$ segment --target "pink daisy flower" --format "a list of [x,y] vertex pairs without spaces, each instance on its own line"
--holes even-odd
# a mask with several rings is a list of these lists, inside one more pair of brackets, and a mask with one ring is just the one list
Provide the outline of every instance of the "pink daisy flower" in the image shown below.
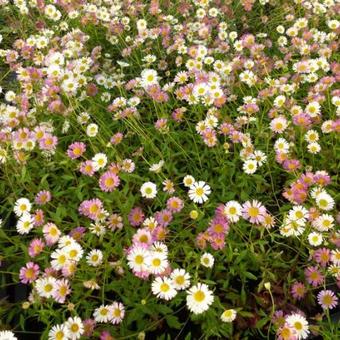
[[266,209],[261,203],[256,200],[251,201],[253,202],[248,201],[243,204],[242,209],[242,214],[243,218],[244,218],[252,223],[257,224],[262,224],[264,221],[264,217],[266,213]]
[[220,250],[224,249],[225,245],[225,237],[224,235],[222,236],[214,236],[210,238],[210,242],[211,246],[214,250]]
[[32,216],[33,216],[33,220],[34,226],[42,226],[40,225],[44,224],[44,220],[45,220],[44,216],[44,212],[40,209],[36,210]]
[[83,336],[90,337],[91,337],[94,331],[95,326],[96,324],[95,320],[91,319],[87,319],[83,321],[84,331]]
[[53,151],[55,149],[58,142],[58,138],[46,132],[43,138],[39,140],[39,146],[41,150]]
[[67,295],[71,293],[71,290],[69,286],[69,281],[66,279],[60,279],[62,280],[57,280],[55,287],[55,288],[53,291],[53,297],[56,301],[60,303],[64,303],[66,299]]
[[61,234],[61,233],[57,226],[53,223],[48,223],[43,226],[43,232],[47,245],[50,245],[48,246],[55,244],[58,240]]
[[165,209],[161,211],[155,213],[155,218],[159,226],[165,227],[169,225],[173,218],[172,213],[170,210]]
[[107,171],[103,174],[102,174],[99,180],[99,185],[102,191],[108,192],[112,192],[115,188],[119,186],[120,180],[118,176],[114,173],[110,171]]
[[119,132],[117,133],[111,137],[110,142],[114,145],[119,145],[117,144],[121,143],[122,140],[124,136],[122,133]]
[[68,157],[69,157],[72,159],[76,159],[82,156],[83,154],[86,150],[86,144],[81,142],[75,142],[70,145],[69,146],[67,152]]
[[81,163],[79,169],[82,174],[92,177],[94,175],[95,171],[95,169],[94,164],[92,160],[88,160],[86,161]]
[[128,216],[129,223],[133,226],[139,226],[144,221],[144,217],[145,217],[143,212],[141,208],[137,207],[131,210]]
[[79,209],[80,214],[81,214],[93,220],[97,220],[99,218],[103,211],[103,203],[97,198],[89,200],[84,201],[80,204]]
[[30,243],[29,247],[28,248],[28,253],[30,257],[34,257],[40,254],[41,252],[44,248],[45,247],[45,243],[40,239],[33,239]]
[[149,246],[153,243],[153,238],[151,233],[148,228],[141,228],[143,229],[138,229],[136,233],[134,235],[132,240],[134,244],[135,245],[140,246],[144,245]]
[[320,285],[324,282],[324,277],[320,272],[317,267],[314,267],[313,266],[306,268],[305,271],[304,271],[307,282],[313,286],[316,287]]
[[318,303],[320,304],[323,309],[332,309],[336,307],[338,303],[338,299],[337,297],[332,290],[323,290],[319,292],[317,296]]
[[314,260],[318,263],[323,267],[325,267],[328,263],[330,260],[331,251],[327,248],[320,248],[316,250],[313,255]]
[[23,266],[20,270],[19,277],[21,282],[25,284],[31,283],[36,280],[39,274],[39,266],[36,264],[32,262],[28,262],[24,268]]
[[291,289],[291,293],[294,299],[299,300],[303,299],[306,293],[306,288],[304,284],[300,282],[296,282],[292,285]]
[[44,190],[38,193],[35,198],[35,202],[39,205],[43,205],[51,201],[51,195],[50,191]]
[[183,201],[180,198],[176,197],[172,197],[167,200],[167,209],[173,212],[180,212],[182,209],[184,205]]

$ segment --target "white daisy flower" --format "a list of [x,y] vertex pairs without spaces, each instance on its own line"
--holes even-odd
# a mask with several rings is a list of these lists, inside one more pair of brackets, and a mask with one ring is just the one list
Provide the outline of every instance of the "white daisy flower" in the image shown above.
[[96,308],[93,314],[93,316],[96,322],[105,323],[109,322],[111,318],[110,307],[105,305],[101,305],[100,307]]
[[150,252],[150,253],[146,260],[146,264],[149,272],[155,275],[163,273],[168,266],[168,262],[167,257],[166,255],[159,252]]
[[73,340],[79,339],[84,332],[84,328],[82,320],[78,317],[77,316],[73,318],[69,317],[65,324],[70,334],[70,338]]
[[13,332],[11,331],[6,330],[4,331],[0,331],[0,339],[3,340],[17,340],[17,338]]
[[70,338],[70,333],[69,333],[67,328],[66,325],[62,324],[60,325],[54,325],[51,329],[48,334],[48,339],[51,340],[66,340]]
[[322,244],[323,240],[322,234],[320,233],[315,232],[311,232],[308,236],[308,241],[310,245],[314,246],[318,246]]
[[165,243],[159,242],[154,242],[150,249],[151,251],[160,253],[165,255],[166,257],[168,253],[168,248]]
[[189,198],[196,203],[202,204],[203,203],[208,200],[208,196],[210,195],[211,191],[211,189],[209,185],[208,185],[203,181],[198,181],[191,185],[189,191]]
[[230,322],[234,321],[237,315],[237,314],[236,310],[232,309],[227,309],[229,310],[225,310],[221,315],[220,319],[224,322]]
[[201,265],[207,268],[212,268],[214,263],[214,256],[209,253],[205,253],[201,256],[200,261]]
[[97,135],[98,131],[98,125],[93,123],[92,123],[87,126],[86,131],[87,136],[91,137],[95,137]]
[[159,78],[157,73],[158,72],[152,69],[144,69],[141,74],[141,86],[145,88],[146,88],[152,85],[158,84],[158,80]]
[[64,250],[70,260],[77,262],[82,258],[83,254],[83,250],[79,243],[75,242],[73,244],[64,248]]
[[312,222],[312,226],[316,229],[321,232],[327,231],[333,228],[334,226],[334,217],[328,214],[322,214],[313,221]]
[[152,284],[151,289],[152,287],[152,293],[158,297],[159,298],[167,300],[171,300],[173,298],[177,295],[177,291],[174,287],[171,279],[167,277],[156,277]]
[[327,192],[323,192],[316,196],[316,202],[318,206],[321,210],[326,210],[324,211],[332,210],[335,204],[333,199]]
[[68,260],[68,255],[65,251],[64,248],[62,249],[58,249],[51,253],[51,258],[53,259],[51,262],[51,267],[56,270],[60,270],[61,269],[67,264]]
[[226,203],[224,209],[224,213],[228,220],[232,222],[236,222],[239,221],[240,216],[242,216],[242,207],[237,201],[233,201],[233,200]]
[[107,156],[103,153],[97,153],[92,159],[94,168],[96,171],[100,169],[105,167],[107,163]]
[[184,177],[183,182],[184,186],[189,187],[191,186],[196,182],[193,176],[188,175]]
[[37,279],[35,283],[35,287],[39,295],[39,296],[47,298],[53,297],[52,296],[56,286],[57,281],[54,277],[48,276],[49,277],[41,278]]
[[92,266],[95,267],[99,266],[102,262],[103,258],[103,254],[101,250],[95,249],[94,249],[90,251],[90,252],[86,257],[87,263]]
[[157,163],[153,164],[152,164],[150,168],[149,167],[149,171],[153,172],[158,173],[160,172],[164,164],[164,161],[162,160]]
[[22,235],[25,234],[27,234],[33,229],[34,225],[34,220],[32,216],[28,213],[24,213],[20,218],[17,223],[16,226],[17,232]]
[[149,255],[149,253],[145,248],[137,246],[133,248],[130,252],[127,257],[129,267],[133,270],[137,272],[143,271],[147,270],[147,267],[146,260]]
[[170,277],[172,281],[174,288],[178,290],[183,290],[189,287],[190,285],[190,274],[188,273],[183,269],[174,269],[171,274]]
[[25,213],[29,213],[30,211],[32,206],[30,202],[27,198],[20,198],[15,202],[14,211],[17,216],[21,216]]
[[300,339],[305,339],[307,338],[309,333],[310,333],[308,324],[307,320],[301,315],[296,313],[286,317],[286,321],[290,327],[292,327],[296,332],[299,340]]
[[157,194],[157,187],[155,183],[150,182],[146,182],[141,186],[140,190],[142,197],[146,198],[151,199],[155,198]]
[[256,172],[257,168],[257,162],[255,160],[249,159],[250,160],[246,160],[243,165],[243,171],[247,174],[254,174]]
[[195,314],[200,314],[208,310],[210,306],[213,302],[214,301],[214,297],[212,291],[211,292],[206,284],[199,283],[196,285],[191,287],[188,291],[188,293],[186,299],[186,303],[189,310]]

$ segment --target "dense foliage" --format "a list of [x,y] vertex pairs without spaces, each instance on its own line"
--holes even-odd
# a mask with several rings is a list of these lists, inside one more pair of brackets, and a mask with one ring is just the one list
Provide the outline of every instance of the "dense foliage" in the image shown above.
[[[325,339],[340,338],[336,317],[340,279],[338,191],[340,108],[338,36],[340,30],[338,18],[339,4],[333,0],[227,0],[150,0],[0,0],[0,218],[0,266],[2,293],[0,304],[0,339],[172,339],[304,339],[318,335]],[[21,299],[13,294],[20,291]]]

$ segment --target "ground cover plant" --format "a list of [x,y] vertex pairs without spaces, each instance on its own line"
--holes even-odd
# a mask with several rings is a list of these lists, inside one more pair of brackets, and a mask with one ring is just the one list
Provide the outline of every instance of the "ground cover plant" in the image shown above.
[[0,246],[0,339],[259,339],[339,339],[338,298],[340,274],[338,191],[340,107],[338,36],[340,4],[334,0],[226,0],[119,0],[0,0]]

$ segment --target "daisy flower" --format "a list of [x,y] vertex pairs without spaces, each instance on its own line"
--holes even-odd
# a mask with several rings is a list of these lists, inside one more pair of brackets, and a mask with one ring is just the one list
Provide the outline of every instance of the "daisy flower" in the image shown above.
[[305,268],[304,272],[307,282],[313,286],[313,287],[317,287],[321,285],[324,281],[324,277],[320,272],[318,269],[318,267],[312,266]]
[[220,319],[224,322],[231,322],[235,320],[237,315],[237,314],[236,310],[232,309],[227,309],[229,310],[225,310],[221,315]]
[[193,176],[188,175],[184,177],[183,182],[184,186],[189,187],[190,187],[196,182]]
[[64,249],[58,249],[51,253],[51,258],[53,259],[51,262],[51,267],[56,270],[61,270],[67,263],[69,259],[67,254]]
[[79,339],[84,332],[84,328],[82,320],[77,316],[75,317],[69,317],[65,324],[70,335],[70,338],[73,340]]
[[150,273],[155,275],[163,273],[165,271],[169,264],[168,265],[167,255],[164,254],[160,252],[150,252],[149,256],[147,257],[146,262],[147,268]]
[[71,294],[71,290],[69,286],[69,281],[66,279],[62,279],[56,281],[55,289],[53,291],[52,296],[56,301],[60,303],[64,303],[66,299],[67,295]]
[[141,74],[141,86],[145,88],[147,88],[152,85],[158,84],[158,76],[157,71],[156,71],[152,69],[144,69]]
[[19,217],[23,215],[25,213],[29,213],[31,209],[32,206],[30,202],[27,198],[20,198],[15,202],[14,209],[15,214]]
[[237,222],[242,214],[242,206],[236,201],[230,201],[225,204],[224,211],[225,216],[227,217],[229,221],[233,222]]
[[109,306],[110,310],[111,318],[111,322],[114,324],[119,324],[123,319],[125,315],[125,309],[123,304],[115,301]]
[[214,257],[209,253],[205,253],[201,256],[200,261],[201,265],[207,268],[212,268],[214,263]]
[[164,164],[164,161],[162,160],[157,163],[153,164],[152,164],[150,168],[149,167],[149,171],[153,172],[158,173],[160,172]]
[[323,237],[321,233],[313,232],[311,232],[308,236],[308,240],[309,244],[313,246],[317,246],[321,245],[323,241]]
[[34,227],[34,219],[29,213],[26,213],[22,214],[16,225],[17,232],[22,235],[24,234],[28,234]]
[[34,282],[37,278],[39,274],[39,265],[36,264],[32,262],[28,262],[24,268],[23,266],[20,270],[19,277],[21,282],[25,284]]
[[35,287],[39,295],[39,296],[43,297],[48,298],[52,297],[54,289],[55,289],[57,280],[54,277],[48,276],[49,277],[37,279],[35,283]]
[[105,167],[107,163],[107,156],[103,153],[97,153],[92,159],[93,165],[96,172],[98,170]]
[[189,193],[189,197],[194,203],[198,203],[201,204],[208,200],[208,196],[210,195],[211,191],[211,189],[209,185],[208,185],[203,181],[198,181],[200,182],[196,182],[190,186]]
[[129,267],[134,271],[139,272],[147,270],[147,267],[146,260],[149,255],[149,253],[145,248],[138,246],[136,246],[131,249],[127,257]]
[[242,209],[242,214],[243,218],[244,218],[252,223],[256,224],[260,224],[264,222],[264,216],[266,213],[266,209],[261,203],[256,200],[251,201],[253,202],[248,201],[243,204]]
[[271,121],[270,126],[271,130],[275,133],[280,133],[284,132],[288,125],[287,119],[285,117],[281,116],[276,118],[275,118]]
[[82,258],[83,254],[83,250],[79,243],[75,242],[69,246],[65,247],[64,250],[70,260],[77,262]]
[[312,226],[319,231],[322,232],[328,231],[334,227],[334,217],[328,214],[322,214],[322,215],[318,217],[314,220],[312,222]]
[[296,314],[289,315],[286,319],[287,324],[295,330],[298,337],[298,339],[307,339],[309,332],[310,334],[309,327],[307,320],[302,315],[295,313]]
[[264,152],[260,151],[261,150],[256,150],[251,156],[251,158],[255,160],[256,161],[258,166],[261,166],[266,162],[267,158],[267,157]]
[[70,334],[65,324],[60,324],[62,325],[56,325],[52,327],[48,334],[48,340],[66,340],[70,338]]
[[11,331],[6,330],[4,331],[0,331],[0,339],[3,340],[17,340],[17,338],[13,332]]
[[151,199],[155,198],[157,194],[157,189],[156,184],[155,184],[151,182],[146,182],[141,186],[140,190],[142,197],[146,198]]
[[172,281],[170,278],[166,277],[156,277],[154,281],[152,283],[151,290],[152,288],[152,293],[158,297],[159,298],[167,300],[170,300],[176,296],[177,292],[173,285]]
[[170,277],[172,281],[174,288],[178,290],[183,290],[189,287],[190,285],[190,274],[188,273],[183,269],[174,269],[171,274]]
[[257,168],[257,162],[255,160],[251,159],[247,160],[243,163],[243,171],[247,174],[254,174],[256,172]]
[[292,286],[291,289],[291,293],[294,299],[300,300],[303,299],[306,293],[306,287],[303,283],[299,282],[295,282]]
[[96,308],[93,314],[93,316],[96,322],[105,323],[109,321],[110,321],[111,318],[110,307],[105,305],[101,305],[100,307]]
[[318,207],[322,210],[327,210],[325,211],[332,210],[334,206],[334,204],[335,204],[333,199],[329,194],[324,191],[322,192],[316,196],[316,203]]
[[38,193],[35,198],[35,202],[39,205],[43,205],[51,201],[51,193],[49,191],[45,190],[43,190]]
[[61,232],[58,228],[54,223],[48,223],[43,226],[43,232],[47,245],[52,245],[56,243],[60,237],[61,233]]
[[199,283],[194,286],[191,287],[188,291],[188,293],[186,299],[186,303],[189,310],[195,314],[200,314],[208,310],[210,306],[213,302],[214,301],[214,297],[212,293],[206,284]]
[[317,298],[318,302],[324,310],[325,309],[332,309],[336,307],[338,303],[338,299],[334,292],[330,290],[322,290],[322,291],[318,293]]
[[110,171],[106,171],[106,172],[102,174],[99,180],[99,186],[102,191],[107,192],[111,192],[119,186],[120,182],[120,180],[118,176],[114,173]]
[[87,263],[92,266],[95,267],[99,266],[102,263],[103,255],[102,251],[97,249],[94,249],[90,251],[90,252],[86,257]]

